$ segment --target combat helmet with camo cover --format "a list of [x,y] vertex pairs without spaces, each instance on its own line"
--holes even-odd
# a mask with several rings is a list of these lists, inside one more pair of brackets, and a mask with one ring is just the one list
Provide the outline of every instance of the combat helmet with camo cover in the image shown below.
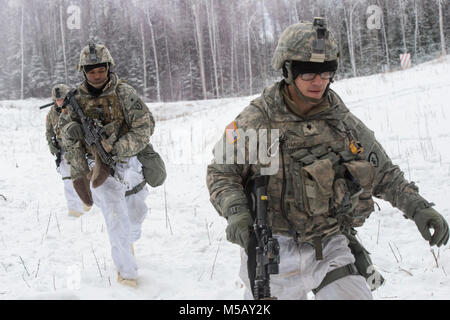
[[272,66],[275,70],[279,70],[285,67],[288,74],[285,74],[286,82],[291,83],[292,79],[292,73],[290,67],[291,61],[296,61],[322,63],[333,61],[338,62],[339,56],[339,52],[338,45],[332,33],[326,27],[325,19],[321,17],[315,17],[313,23],[309,22],[302,22],[294,24],[285,29],[279,40],[272,59]]
[[109,51],[104,44],[96,44],[91,40],[88,45],[83,48],[81,52],[80,57],[79,63],[77,67],[79,72],[84,71],[84,67],[87,66],[97,65],[106,63],[110,66],[114,66],[115,64],[113,59]]
[[55,101],[58,99],[64,99],[67,94],[70,90],[69,86],[66,85],[61,83],[62,84],[56,84],[52,89],[52,93],[51,91],[52,96],[52,100]]

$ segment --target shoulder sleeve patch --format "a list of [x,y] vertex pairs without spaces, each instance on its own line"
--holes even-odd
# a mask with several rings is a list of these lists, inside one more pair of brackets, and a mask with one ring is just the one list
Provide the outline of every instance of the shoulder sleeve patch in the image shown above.
[[378,167],[379,165],[379,161],[378,156],[375,152],[371,152],[369,155],[368,159],[371,164],[375,167]]
[[132,92],[128,95],[126,102],[126,104],[131,106],[135,104],[139,99],[138,99],[137,95]]
[[126,100],[125,105],[130,109],[142,110],[146,108],[145,107],[144,103],[136,93],[132,92],[133,93],[130,93]]
[[238,139],[239,141],[240,136],[239,132],[237,128],[236,121],[234,121],[227,126],[226,125],[225,131],[228,142],[231,144],[235,143]]

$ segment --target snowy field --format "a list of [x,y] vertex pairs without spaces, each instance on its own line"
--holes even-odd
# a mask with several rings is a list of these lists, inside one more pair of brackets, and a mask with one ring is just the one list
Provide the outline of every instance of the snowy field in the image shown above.
[[[226,221],[217,214],[209,201],[209,195],[205,184],[206,166],[212,158],[211,150],[228,123],[256,96],[215,100],[147,104],[158,121],[151,141],[166,161],[168,176],[165,185],[151,190],[147,202],[151,209],[143,225],[143,237],[134,245],[140,273],[137,290],[118,285],[103,217],[96,207],[79,219],[67,216],[62,181],[57,173],[45,139],[45,111],[37,109],[48,100],[0,101],[0,299],[242,299],[244,291],[238,272],[240,263],[239,247],[226,241],[225,234]],[[351,110],[371,128],[394,162],[403,169],[406,178],[416,182],[423,196],[436,204],[435,208],[450,221],[450,112],[447,107],[450,100],[450,55],[443,59],[420,65],[405,71],[339,81],[331,85]],[[375,212],[359,231],[359,237],[372,255],[372,259],[388,282],[374,293],[376,299],[398,300],[411,299],[450,299],[450,246],[431,249],[421,236],[414,223],[403,218],[402,214],[384,201],[376,200],[381,210]]]

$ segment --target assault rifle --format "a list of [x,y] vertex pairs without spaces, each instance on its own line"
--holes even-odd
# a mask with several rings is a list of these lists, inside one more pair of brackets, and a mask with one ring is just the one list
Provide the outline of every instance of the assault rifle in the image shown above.
[[55,103],[53,102],[46,104],[39,107],[39,109],[43,109],[53,105]]
[[267,203],[268,205],[267,191],[268,183],[270,176],[256,176],[247,188],[251,188],[247,194],[250,201],[251,212],[254,216],[254,231],[251,235],[249,243],[248,254],[249,257],[248,262],[249,277],[252,288],[253,295],[255,300],[270,300],[277,298],[271,296],[270,287],[270,274],[279,274],[279,264],[280,260],[279,253],[279,245],[278,240],[272,237],[272,230],[267,221]]
[[57,169],[60,165],[61,161],[61,148],[58,143],[56,136],[52,136],[52,142],[55,147],[58,148],[58,152],[55,154],[56,158],[55,161]]
[[114,170],[114,161],[111,155],[107,152],[105,150],[101,142],[105,136],[105,132],[104,128],[97,125],[94,121],[87,117],[78,103],[75,98],[77,90],[73,88],[66,96],[62,105],[61,108],[65,108],[68,104],[74,112],[78,115],[81,121],[81,124],[84,135],[84,140],[87,145],[90,146],[94,145],[103,163],[104,163]]

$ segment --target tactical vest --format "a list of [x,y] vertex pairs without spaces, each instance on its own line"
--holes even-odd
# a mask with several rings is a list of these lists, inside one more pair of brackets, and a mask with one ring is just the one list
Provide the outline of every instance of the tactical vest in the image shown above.
[[264,108],[268,108],[266,101],[262,98],[252,102],[265,116],[267,128],[272,129],[279,129],[280,135],[279,151],[280,155],[280,168],[276,174],[270,177],[268,188],[269,204],[269,220],[272,224],[273,232],[293,236],[300,242],[311,242],[361,225],[374,209],[372,194],[375,171],[373,165],[359,157],[357,150],[351,149],[356,142],[346,126],[344,119],[339,120],[332,117],[314,117],[310,120],[278,122],[271,121]]
[[97,97],[92,96],[81,90],[79,90],[79,95],[75,96],[77,100],[87,117],[95,121],[97,125],[105,126],[114,122],[113,129],[109,129],[106,136],[110,136],[114,132],[117,138],[118,139],[129,131],[129,127],[126,123],[121,105],[118,98],[117,89],[122,80],[118,80],[117,83],[113,83],[107,90]]
[[60,114],[57,110],[56,112],[56,102],[52,107],[52,108],[48,116],[49,117],[49,121],[54,133],[55,133],[57,140],[60,146],[62,143],[61,131],[59,127],[58,122]]

